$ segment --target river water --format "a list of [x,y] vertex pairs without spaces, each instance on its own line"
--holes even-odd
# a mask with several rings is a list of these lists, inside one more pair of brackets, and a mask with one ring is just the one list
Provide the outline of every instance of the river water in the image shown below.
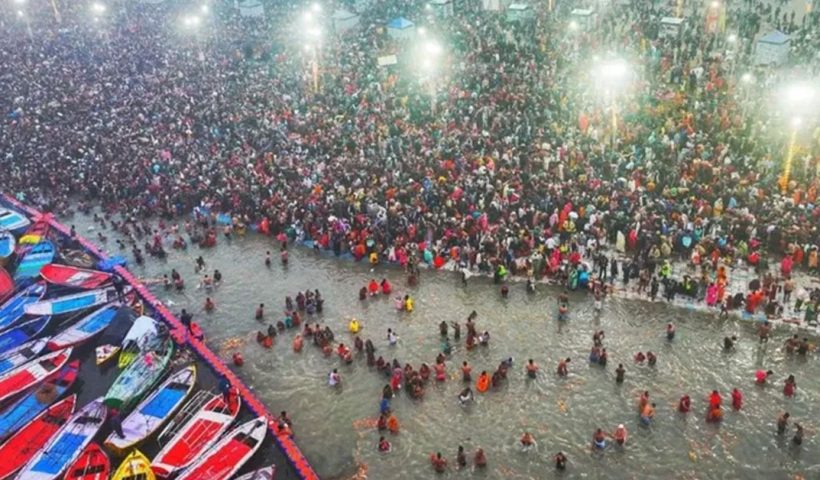
[[[820,451],[814,433],[818,425],[819,369],[816,357],[787,356],[781,346],[791,331],[777,329],[769,345],[758,345],[753,325],[658,303],[609,298],[602,314],[595,314],[590,297],[572,293],[570,318],[565,322],[556,321],[556,288],[539,285],[537,293],[527,294],[522,284],[513,284],[505,301],[489,279],[472,278],[466,287],[453,272],[423,272],[418,287],[407,289],[400,269],[341,260],[306,249],[292,249],[288,267],[280,265],[273,240],[252,235],[227,242],[221,236],[217,247],[206,251],[193,246],[186,252],[170,252],[167,261],[148,259],[145,266],[128,265],[140,278],[156,278],[176,267],[188,284],[184,293],[167,292],[159,284],[150,288],[176,312],[183,307],[195,312],[215,352],[241,339],[245,366],[236,369],[273,411],[286,409],[294,418],[297,442],[322,478],[346,478],[364,463],[370,479],[409,479],[434,477],[428,458],[431,452],[442,451],[452,467],[441,478],[529,479],[534,478],[769,478],[820,478]],[[253,318],[256,305],[264,302],[269,323],[283,318],[284,297],[309,288],[320,290],[325,300],[325,311],[309,320],[331,326],[338,341],[353,344],[346,324],[353,316],[363,323],[362,337],[372,339],[379,355],[418,367],[422,361],[432,365],[441,346],[438,325],[442,320],[463,322],[472,310],[478,311],[478,328],[492,333],[490,346],[469,351],[459,344],[448,361],[449,379],[442,384],[429,383],[423,400],[412,400],[402,393],[391,402],[401,426],[401,434],[391,437],[393,452],[381,455],[375,450],[380,433],[366,425],[377,418],[380,393],[388,379],[368,367],[362,355],[350,365],[342,365],[336,356],[325,358],[308,341],[300,354],[290,349],[295,329],[278,336],[272,349],[264,349],[254,342],[255,332],[263,326]],[[462,360],[470,361],[475,373],[494,370],[502,359],[513,356],[516,361],[503,388],[478,395],[474,405],[463,409],[455,398],[463,386],[457,373]],[[416,300],[414,313],[397,312],[385,295],[359,302],[358,291],[370,278],[388,278],[401,293],[409,292]],[[728,411],[720,426],[704,422],[706,397],[713,388],[722,391],[725,405],[734,386],[745,394],[741,412]],[[197,288],[194,259],[201,253],[209,271],[221,270],[224,283],[212,293],[217,310],[206,314],[202,307],[207,293]],[[589,446],[592,433],[599,427],[611,432],[621,422],[631,433],[626,447],[592,452]],[[470,456],[479,446],[485,450],[490,465],[483,471],[453,469],[457,445],[463,445]],[[805,427],[807,436],[801,448],[791,444],[792,426],[785,437],[776,436],[775,421],[784,410]],[[609,364],[605,369],[586,362],[594,330],[605,330]],[[652,427],[641,427],[635,404],[640,393],[647,389],[658,406]],[[90,218],[79,214],[66,221],[92,240],[96,234]],[[655,351],[659,358],[656,368],[635,365],[631,359],[635,351]],[[569,456],[569,469],[561,475],[554,472],[551,456],[560,449]],[[790,400],[782,395],[782,382],[789,373],[797,376],[798,394]],[[763,388],[753,383],[755,369],[773,369],[775,382]],[[537,449],[524,453],[518,447],[518,440],[525,429],[536,435]],[[693,398],[693,411],[687,417],[676,412],[677,399],[685,392]],[[325,384],[329,370],[338,367],[343,379],[342,389],[331,389]],[[531,357],[543,368],[535,381],[525,378],[524,363]],[[569,378],[558,378],[554,373],[559,358],[571,357]],[[740,338],[735,352],[723,353],[722,338],[734,334]],[[627,369],[625,383],[616,385],[613,372],[620,361]],[[679,330],[673,343],[665,339],[664,326],[673,321]],[[401,340],[395,348],[387,345],[386,328],[397,330]],[[118,250],[110,232],[104,250],[131,256]],[[274,252],[272,267],[263,265],[266,249]]]

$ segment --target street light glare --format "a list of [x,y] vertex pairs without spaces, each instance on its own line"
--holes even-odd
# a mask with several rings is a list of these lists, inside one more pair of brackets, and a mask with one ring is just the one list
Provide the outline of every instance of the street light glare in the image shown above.
[[105,12],[107,7],[103,4],[98,2],[94,2],[91,6],[92,12],[96,14],[101,14]]
[[200,18],[198,16],[194,15],[190,15],[183,18],[183,24],[187,27],[194,27],[198,26],[200,22]]
[[720,6],[720,2],[716,0],[715,0],[711,2],[711,7],[715,9],[719,8]]
[[753,83],[754,79],[754,78],[752,74],[747,72],[748,73],[744,73],[741,77],[741,81],[747,84]]
[[209,13],[209,9],[208,5],[202,5],[201,7],[201,11],[203,14],[207,14]]
[[569,30],[573,31],[577,31],[579,29],[579,25],[576,20],[571,20],[573,21],[570,21],[568,26]]
[[796,83],[787,88],[785,92],[785,98],[788,103],[792,105],[798,105],[813,99],[815,94],[814,88],[810,85],[805,83]]
[[312,4],[311,9],[312,11],[317,13],[321,11],[321,5],[317,3],[313,3],[315,4]]
[[628,67],[625,61],[618,59],[602,63],[599,68],[599,72],[603,77],[614,80],[619,80],[625,77],[628,72]]
[[17,13],[18,17],[24,17],[24,12],[21,10],[17,10]]
[[441,54],[443,49],[442,48],[437,42],[431,41],[429,41],[425,43],[425,49],[426,53],[433,55],[437,55]]
[[731,34],[727,37],[727,41],[730,43],[735,43],[737,40],[737,35],[733,34]]
[[417,33],[421,36],[425,36],[426,34],[426,28],[424,27],[420,27],[417,29]]

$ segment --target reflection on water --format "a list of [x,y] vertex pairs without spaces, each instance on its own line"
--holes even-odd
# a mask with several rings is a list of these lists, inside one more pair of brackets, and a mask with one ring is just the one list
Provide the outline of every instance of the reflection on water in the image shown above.
[[[217,350],[228,338],[243,337],[245,366],[238,370],[274,411],[285,409],[294,417],[298,443],[323,479],[351,474],[359,461],[368,465],[370,479],[408,479],[433,477],[427,456],[440,449],[453,465],[458,444],[471,453],[482,446],[490,461],[486,472],[451,471],[441,478],[531,479],[554,476],[551,455],[562,449],[571,460],[565,478],[786,478],[788,472],[818,479],[820,458],[813,433],[817,427],[818,367],[815,358],[786,357],[780,347],[789,331],[778,331],[769,345],[758,346],[751,325],[660,304],[610,299],[601,315],[594,314],[591,301],[581,294],[571,296],[571,317],[564,325],[555,320],[556,289],[541,287],[534,295],[526,295],[523,285],[512,286],[509,298],[503,301],[489,280],[473,279],[465,288],[454,273],[423,273],[420,285],[410,291],[417,303],[413,314],[396,313],[391,299],[382,296],[360,303],[356,292],[368,279],[386,277],[403,292],[404,278],[398,269],[341,261],[303,249],[292,251],[289,266],[264,267],[264,251],[273,247],[269,239],[254,236],[221,243],[216,249],[172,252],[166,263],[150,260],[145,267],[130,266],[140,277],[155,278],[177,267],[189,287],[183,294],[151,288],[176,311],[185,306],[197,313],[212,347]],[[346,327],[348,318],[359,318],[364,326],[361,336],[374,340],[379,355],[414,364],[432,363],[440,348],[439,322],[464,321],[471,310],[478,311],[478,327],[492,332],[491,346],[467,352],[460,344],[448,362],[449,380],[443,384],[429,383],[424,400],[413,401],[402,394],[391,402],[401,424],[401,433],[391,438],[395,451],[386,455],[375,452],[379,433],[363,424],[376,419],[381,390],[388,380],[367,367],[363,357],[342,366],[335,355],[326,359],[310,344],[298,355],[290,347],[295,330],[278,337],[272,350],[261,349],[252,338],[262,325],[253,319],[256,304],[265,303],[267,321],[281,320],[285,296],[309,288],[318,288],[326,299],[324,313],[312,319],[331,326],[340,341],[353,343]],[[462,386],[457,373],[462,360],[469,360],[475,371],[492,370],[509,355],[516,360],[507,382],[500,390],[478,396],[475,404],[463,410],[455,399]],[[195,288],[194,258],[200,254],[224,275],[224,285],[210,295],[216,300],[216,311],[207,315],[202,308],[206,293]],[[745,398],[741,412],[727,411],[722,426],[704,423],[706,394],[719,388],[726,402],[733,386],[741,389]],[[594,428],[612,431],[621,422],[631,431],[627,448],[590,453],[589,444]],[[789,439],[775,436],[775,419],[785,409],[806,427],[807,439],[801,448],[792,447]],[[606,370],[586,362],[594,329],[605,329],[609,364]],[[656,421],[649,428],[639,426],[635,401],[642,390],[648,390],[657,405]],[[657,368],[637,367],[630,359],[638,351],[655,351],[659,356]],[[754,386],[753,375],[756,368],[774,369],[775,384],[762,388]],[[799,391],[793,400],[782,396],[782,381],[790,372],[796,375]],[[523,454],[516,443],[525,429],[535,435],[538,447]],[[676,401],[685,392],[693,398],[693,412],[685,417],[675,412]],[[572,357],[569,377],[561,380],[552,373],[560,357]],[[531,357],[543,368],[537,379],[527,380],[522,365]],[[326,375],[336,366],[344,379],[339,391],[326,387]],[[723,353],[721,339],[732,333],[741,337],[736,352]],[[663,326],[671,321],[679,326],[673,343],[666,342]],[[620,361],[627,369],[625,384],[615,385],[614,370]],[[401,335],[399,345],[390,348],[385,339],[387,327]],[[78,216],[72,220],[83,233],[90,221]]]

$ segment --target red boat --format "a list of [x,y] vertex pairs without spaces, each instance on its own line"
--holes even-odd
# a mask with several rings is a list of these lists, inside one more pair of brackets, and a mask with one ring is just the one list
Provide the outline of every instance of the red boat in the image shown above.
[[108,456],[100,447],[97,443],[90,443],[83,452],[71,466],[67,469],[64,480],[108,480],[111,466]]
[[4,401],[21,392],[42,382],[54,372],[59,371],[68,361],[72,352],[72,347],[45,355],[12,370],[0,376],[0,401]]
[[50,214],[42,214],[28,229],[25,234],[21,236],[17,243],[15,250],[18,256],[22,255],[27,249],[43,240],[45,240],[50,229]]
[[97,288],[111,280],[112,275],[108,273],[92,270],[88,270],[76,267],[51,263],[42,267],[40,274],[46,281],[52,284],[77,288],[88,289],[93,289]]
[[226,402],[223,396],[201,391],[190,400],[172,422],[159,436],[160,441],[164,442],[169,438],[162,449],[152,461],[151,468],[158,477],[167,477],[191,464],[215,443],[235,419],[240,408],[240,401],[238,395],[235,401]]
[[177,480],[228,480],[251,458],[261,445],[267,432],[267,423],[265,417],[258,417],[237,427],[225,435],[216,445],[206,452],[177,478]]
[[0,267],[0,302],[2,302],[14,293],[14,282],[12,278],[4,268]]
[[28,424],[11,437],[0,448],[0,458],[4,459],[0,463],[0,480],[11,479],[12,475],[25,465],[51,438],[62,426],[73,413],[76,401],[76,395],[72,395],[56,403],[41,413]]

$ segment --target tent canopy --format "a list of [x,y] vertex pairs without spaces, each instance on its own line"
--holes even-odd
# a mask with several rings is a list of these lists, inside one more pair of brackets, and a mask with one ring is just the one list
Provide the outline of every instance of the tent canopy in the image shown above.
[[347,10],[341,9],[337,9],[332,15],[332,20],[348,20],[358,16],[354,13]]
[[414,26],[413,22],[403,17],[398,17],[388,22],[387,27],[392,29],[403,30]]
[[790,36],[778,30],[774,30],[760,38],[757,42],[763,43],[767,43],[771,44],[780,45],[784,44],[790,41]]

